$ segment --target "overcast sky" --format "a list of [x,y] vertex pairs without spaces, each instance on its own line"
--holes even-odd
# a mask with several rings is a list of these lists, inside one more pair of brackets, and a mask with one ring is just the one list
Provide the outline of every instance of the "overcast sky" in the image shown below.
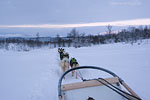
[[[146,24],[150,25],[150,15],[149,11],[150,7],[150,0],[0,0],[0,27],[1,29],[9,26],[10,27],[15,27],[15,25],[17,25],[16,27],[27,27],[29,28],[34,26],[38,28],[40,24],[43,28],[60,28],[59,24],[67,27],[66,24],[73,25],[75,24],[77,26],[71,26],[74,27],[81,26],[78,24],[87,24],[94,25],[90,23],[99,23],[98,26],[103,26],[103,25],[118,21],[122,23],[122,21],[133,21],[137,22],[137,18],[139,22],[139,24],[144,23],[148,23]],[[49,26],[42,26],[43,24],[52,25],[56,25],[55,27]],[[63,28],[65,27],[60,27]]]

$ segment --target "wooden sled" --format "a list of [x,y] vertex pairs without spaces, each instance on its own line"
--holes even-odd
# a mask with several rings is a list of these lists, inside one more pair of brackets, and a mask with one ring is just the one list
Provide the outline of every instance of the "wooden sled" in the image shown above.
[[[79,66],[81,67],[73,68],[67,71],[63,74],[59,80],[58,87],[58,94],[59,100],[142,100],[125,82],[114,73],[110,71],[100,67],[88,66]],[[65,75],[70,72],[74,70],[82,69],[86,69],[84,68],[88,68],[100,70],[108,73],[112,75],[113,77],[102,79],[104,78],[93,79],[87,80],[83,80],[83,82],[80,82],[68,84],[63,84],[62,86],[62,80]],[[121,84],[125,89],[129,92],[126,92],[121,89]]]

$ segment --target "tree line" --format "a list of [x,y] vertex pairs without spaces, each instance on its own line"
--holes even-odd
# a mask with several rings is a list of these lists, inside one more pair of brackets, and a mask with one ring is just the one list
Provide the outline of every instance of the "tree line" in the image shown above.
[[117,33],[114,33],[112,30],[112,26],[108,25],[107,28],[106,34],[88,35],[85,34],[87,33],[79,33],[75,28],[70,31],[67,35],[66,37],[60,37],[58,33],[56,36],[57,37],[50,37],[47,39],[40,37],[39,33],[37,33],[35,38],[28,38],[30,39],[22,38],[0,38],[0,47],[1,49],[5,49],[7,50],[12,49],[20,51],[28,51],[32,49],[44,47],[54,48],[59,47],[77,47],[75,48],[89,46],[94,45],[111,43],[126,42],[133,44],[139,40],[140,40],[141,43],[143,39],[147,39],[147,42],[150,37],[150,27],[146,26],[141,26],[137,28],[138,27],[130,27],[126,29],[124,29]]

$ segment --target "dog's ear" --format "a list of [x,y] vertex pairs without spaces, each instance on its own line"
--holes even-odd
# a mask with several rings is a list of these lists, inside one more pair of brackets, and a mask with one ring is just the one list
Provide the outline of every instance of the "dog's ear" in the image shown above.
[[58,52],[60,52],[60,48],[58,48]]
[[62,47],[61,50],[63,53],[65,51]]

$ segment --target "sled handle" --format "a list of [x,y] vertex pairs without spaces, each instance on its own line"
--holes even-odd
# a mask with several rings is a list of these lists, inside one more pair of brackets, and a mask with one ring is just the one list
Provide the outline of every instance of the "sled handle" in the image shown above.
[[61,87],[62,81],[65,75],[70,72],[74,70],[83,69],[87,69],[87,68],[91,69],[95,69],[103,71],[108,73],[114,77],[118,77],[118,78],[120,82],[124,81],[120,78],[114,73],[108,70],[101,67],[89,66],[81,66],[73,68],[72,68],[63,73],[64,74],[60,77],[58,85],[58,94],[59,98],[62,97],[62,92]]
[[142,100],[130,87],[123,81],[122,84],[132,95]]

